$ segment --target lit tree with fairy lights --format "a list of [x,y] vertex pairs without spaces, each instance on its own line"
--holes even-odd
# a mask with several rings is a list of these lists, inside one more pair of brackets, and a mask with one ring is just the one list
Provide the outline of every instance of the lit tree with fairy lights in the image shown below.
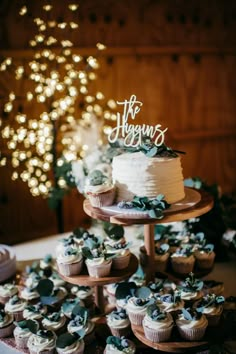
[[[115,110],[117,106],[113,100],[106,101],[102,92],[91,93],[94,80],[97,76],[96,72],[99,67],[98,53],[106,48],[103,44],[97,43],[97,55],[85,57],[80,55],[70,38],[64,38],[63,32],[74,34],[79,28],[77,24],[79,5],[74,3],[65,4],[63,20],[53,20],[53,4],[49,2],[41,7],[42,18],[31,14],[28,18],[34,21],[36,28],[34,36],[29,42],[30,54],[21,63],[13,58],[7,57],[2,60],[0,66],[1,75],[14,75],[15,82],[14,87],[10,92],[2,94],[1,98],[2,116],[0,120],[2,143],[3,148],[0,157],[0,162],[2,166],[10,162],[13,168],[12,180],[19,178],[27,183],[33,196],[41,196],[59,201],[73,183],[70,172],[70,162],[83,157],[89,147],[83,139],[82,132],[93,128],[97,133],[98,143],[102,143],[102,134],[108,134],[110,129],[109,120],[116,120]],[[29,12],[30,1],[28,6],[24,5],[19,12],[19,16],[26,16]],[[69,12],[69,21],[64,20]],[[4,149],[9,152],[4,154]]]

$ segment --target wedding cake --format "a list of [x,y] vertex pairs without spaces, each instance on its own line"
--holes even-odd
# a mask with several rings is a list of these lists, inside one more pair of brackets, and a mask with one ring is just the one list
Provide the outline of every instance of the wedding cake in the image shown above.
[[184,188],[181,161],[179,156],[173,157],[149,157],[141,152],[136,152],[132,153],[125,153],[114,157],[112,164],[112,172],[113,182],[117,189],[117,201],[131,201],[134,196],[153,198],[160,194],[164,195],[166,201],[170,204],[172,204],[183,199],[185,195]]

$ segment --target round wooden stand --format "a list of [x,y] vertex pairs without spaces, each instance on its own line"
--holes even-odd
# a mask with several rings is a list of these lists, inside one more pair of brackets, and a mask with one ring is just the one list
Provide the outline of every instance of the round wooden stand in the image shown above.
[[130,277],[135,273],[138,267],[138,260],[135,255],[131,253],[130,261],[128,267],[124,269],[116,270],[111,270],[109,276],[100,278],[92,277],[88,275],[87,269],[85,266],[82,271],[79,275],[69,276],[65,276],[58,272],[61,278],[67,282],[72,284],[79,285],[83,285],[90,286],[94,287],[95,293],[95,302],[102,314],[104,311],[104,304],[103,285],[114,283],[117,283]]
[[[199,199],[200,201],[193,206],[183,205],[182,210],[174,211],[168,210],[164,211],[164,217],[161,219],[155,219],[148,217],[138,217],[136,214],[133,218],[131,215],[127,214],[115,213],[108,212],[102,209],[92,207],[88,199],[84,201],[84,210],[90,217],[112,223],[123,225],[144,224],[144,242],[147,254],[147,264],[146,268],[148,269],[147,276],[147,281],[154,279],[155,275],[154,259],[155,253],[154,232],[154,228],[156,224],[162,224],[166,223],[186,220],[192,218],[197,217],[206,213],[212,209],[214,203],[213,201],[213,197],[204,191],[198,190],[193,190],[201,195]],[[191,192],[192,188],[185,188],[186,193]]]

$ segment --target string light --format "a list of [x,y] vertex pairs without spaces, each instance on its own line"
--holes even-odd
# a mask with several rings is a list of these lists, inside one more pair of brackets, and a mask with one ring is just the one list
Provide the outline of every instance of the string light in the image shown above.
[[[102,130],[107,135],[111,129],[108,122],[114,120],[116,105],[113,100],[106,102],[103,93],[98,91],[92,94],[90,86],[97,77],[96,73],[100,65],[98,58],[94,56],[89,56],[85,58],[79,54],[73,52],[74,45],[69,36],[73,30],[79,30],[79,24],[71,19],[67,22],[65,18],[58,20],[46,17],[52,17],[54,8],[51,4],[47,3],[42,6],[42,18],[34,15],[32,20],[36,27],[36,32],[30,40],[29,45],[33,50],[33,54],[29,61],[19,65],[14,66],[15,80],[24,80],[25,92],[16,92],[11,90],[2,103],[4,119],[0,117],[0,125],[1,129],[0,136],[6,143],[6,147],[10,152],[11,157],[10,161],[13,167],[12,180],[20,179],[27,184],[33,196],[48,196],[53,185],[51,172],[56,159],[56,165],[60,168],[65,163],[83,157],[89,149],[89,143],[82,140],[80,131],[91,126],[91,120],[94,116],[106,122]],[[7,71],[13,64],[12,58],[7,57],[0,64],[0,72]],[[67,8],[72,12],[76,12],[79,8],[78,3],[70,3]],[[67,188],[66,180],[61,177],[57,181],[59,188]],[[27,6],[22,6],[19,12],[19,16],[29,15]],[[0,166],[6,166],[7,158],[0,154]],[[98,52],[107,48],[101,43],[96,44]],[[60,35],[60,40],[55,35],[55,27]],[[60,52],[54,49],[55,44],[61,48]],[[101,144],[102,139],[98,139]]]

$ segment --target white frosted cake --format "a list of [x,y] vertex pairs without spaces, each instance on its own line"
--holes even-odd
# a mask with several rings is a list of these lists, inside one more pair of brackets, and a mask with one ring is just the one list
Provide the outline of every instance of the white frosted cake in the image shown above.
[[114,157],[112,163],[112,174],[113,182],[117,189],[117,201],[131,201],[134,196],[153,198],[160,194],[164,194],[164,199],[170,204],[176,203],[185,197],[182,169],[180,157],[148,157],[141,152],[136,152],[134,153],[125,153]]

